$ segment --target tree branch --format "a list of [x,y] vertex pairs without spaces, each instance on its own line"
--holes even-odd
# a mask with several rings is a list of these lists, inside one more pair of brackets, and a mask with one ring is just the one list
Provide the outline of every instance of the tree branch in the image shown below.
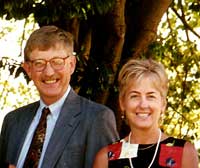
[[185,28],[189,30],[195,35],[199,38],[200,38],[200,35],[196,32],[195,32],[191,26],[187,23],[184,17],[185,16],[181,16],[174,7],[171,7],[172,10],[182,22],[184,24]]

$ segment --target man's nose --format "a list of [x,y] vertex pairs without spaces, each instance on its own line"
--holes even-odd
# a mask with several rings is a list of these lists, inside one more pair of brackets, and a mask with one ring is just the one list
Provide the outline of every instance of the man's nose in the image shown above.
[[54,72],[54,70],[50,63],[51,62],[47,62],[46,66],[44,70],[44,73],[50,75],[52,75]]

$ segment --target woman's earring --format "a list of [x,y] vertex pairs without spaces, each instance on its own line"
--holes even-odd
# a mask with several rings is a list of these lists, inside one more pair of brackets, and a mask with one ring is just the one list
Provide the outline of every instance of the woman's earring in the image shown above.
[[126,112],[124,111],[123,110],[121,114],[121,118],[120,133],[120,137],[124,137],[128,135],[130,131],[130,129],[126,116]]
[[121,117],[122,122],[126,124],[127,126],[128,124],[128,120],[127,120],[125,111],[123,111]]
[[124,120],[125,118],[124,112],[121,116],[121,119]]

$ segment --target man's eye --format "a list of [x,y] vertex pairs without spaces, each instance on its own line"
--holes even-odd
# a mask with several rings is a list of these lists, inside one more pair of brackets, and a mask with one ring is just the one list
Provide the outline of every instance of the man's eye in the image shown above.
[[44,61],[35,61],[34,64],[36,66],[41,66],[45,64]]
[[52,60],[52,63],[56,65],[60,65],[63,64],[63,60],[61,59],[56,59]]

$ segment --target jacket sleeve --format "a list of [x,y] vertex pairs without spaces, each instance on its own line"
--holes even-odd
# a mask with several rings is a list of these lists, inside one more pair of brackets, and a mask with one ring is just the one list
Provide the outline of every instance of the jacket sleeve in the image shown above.
[[6,136],[7,138],[6,131],[6,127],[7,123],[6,118],[5,116],[2,126],[0,136],[0,167],[4,168],[8,167],[6,159],[7,154],[6,145],[7,147],[6,140]]
[[89,133],[87,138],[88,140],[86,150],[85,164],[85,168],[92,168],[92,166],[96,153],[103,147],[118,140],[119,138],[119,136],[116,127],[116,120],[113,111],[107,108],[105,108],[97,113],[91,124]]

